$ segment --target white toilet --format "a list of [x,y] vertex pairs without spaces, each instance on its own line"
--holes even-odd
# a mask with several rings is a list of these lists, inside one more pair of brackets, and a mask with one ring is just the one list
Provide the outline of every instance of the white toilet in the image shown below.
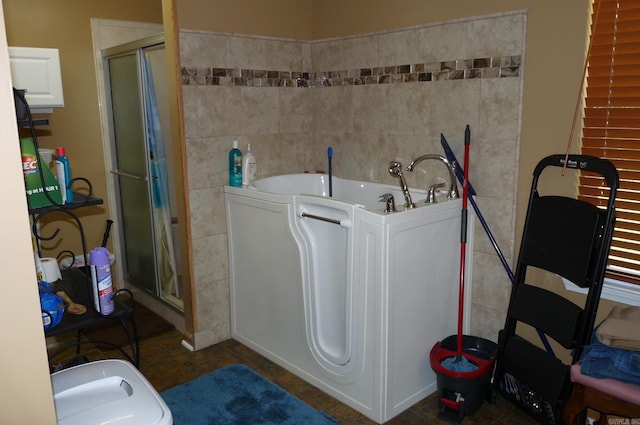
[[83,364],[53,373],[51,377],[58,425],[90,425],[97,424],[124,425],[173,425],[172,414],[165,402],[147,380],[130,362],[114,359],[110,359]]

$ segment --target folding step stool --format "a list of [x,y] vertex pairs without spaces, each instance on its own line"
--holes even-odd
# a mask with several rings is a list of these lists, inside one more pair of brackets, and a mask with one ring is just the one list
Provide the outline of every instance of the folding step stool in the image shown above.
[[[565,155],[553,155],[545,158],[537,164],[533,174],[533,180],[511,296],[504,329],[500,331],[496,370],[493,384],[494,394],[500,393],[543,424],[562,424],[562,409],[571,391],[570,366],[579,360],[584,345],[589,343],[599,302],[615,221],[614,201],[619,183],[618,173],[614,165],[608,160],[582,155],[569,155],[565,165]],[[570,170],[580,171],[580,179],[596,180],[600,205],[596,206],[584,200],[563,196],[539,195],[538,184],[541,173],[548,167],[565,167]],[[540,269],[560,276],[588,291],[583,305],[579,306],[560,295],[528,282],[535,276],[526,276],[529,268]],[[548,335],[570,352],[571,364],[565,364],[552,353],[522,337],[522,323],[537,329],[544,341]]]

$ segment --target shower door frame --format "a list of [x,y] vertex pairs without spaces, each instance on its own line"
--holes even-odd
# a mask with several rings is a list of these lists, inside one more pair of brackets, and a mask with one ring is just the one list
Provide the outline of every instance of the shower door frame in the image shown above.
[[[144,82],[142,65],[144,50],[160,47],[164,48],[164,34],[156,35],[102,50],[106,102],[104,106],[107,110],[109,130],[109,147],[111,160],[110,171],[113,177],[114,199],[118,213],[117,219],[120,225],[116,226],[118,234],[117,240],[122,259],[126,261],[126,248],[120,194],[120,178],[137,178],[145,181],[147,188],[147,194],[150,218],[154,276],[151,285],[141,284],[127,279],[128,275],[125,264],[120,264],[120,270],[125,281],[144,291],[174,309],[181,310],[177,305],[166,299],[159,274],[157,242],[155,237],[154,202],[152,194],[153,189],[150,181],[152,177],[147,138],[147,123],[144,118],[145,110]],[[128,176],[126,172],[120,172],[117,167],[117,158],[111,92],[109,59],[135,55],[137,64],[138,86],[138,94],[140,101],[142,127],[145,140],[144,150],[146,154],[145,163],[145,176]],[[174,283],[178,297],[179,295],[179,283],[176,276]],[[174,269],[177,276],[178,271],[174,260]]]

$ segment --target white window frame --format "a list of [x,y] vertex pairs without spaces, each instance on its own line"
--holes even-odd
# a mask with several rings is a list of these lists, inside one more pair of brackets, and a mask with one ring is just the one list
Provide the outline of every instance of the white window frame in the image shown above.
[[[601,299],[604,299],[633,306],[640,306],[640,286],[616,280],[609,278],[605,278],[603,288],[602,287]],[[565,288],[570,291],[586,294],[587,292],[587,288],[581,288],[565,278],[562,278]]]

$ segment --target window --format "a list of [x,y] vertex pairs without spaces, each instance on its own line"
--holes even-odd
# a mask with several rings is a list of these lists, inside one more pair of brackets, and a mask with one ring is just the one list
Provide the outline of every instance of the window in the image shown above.
[[[620,185],[616,202],[617,222],[609,258],[607,284],[625,289],[624,296],[627,290],[640,294],[640,289],[629,285],[640,285],[640,0],[593,0],[592,30],[588,61],[582,141],[582,153],[609,159],[617,166],[620,176]],[[597,204],[604,204],[600,199],[604,185],[593,176],[585,174],[580,177],[580,197]],[[613,298],[618,301],[630,302],[627,300]]]

